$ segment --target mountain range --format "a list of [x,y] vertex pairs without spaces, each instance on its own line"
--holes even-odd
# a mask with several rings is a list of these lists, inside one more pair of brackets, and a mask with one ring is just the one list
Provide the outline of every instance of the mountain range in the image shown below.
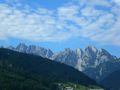
[[81,72],[80,72],[72,67],[69,66],[52,60],[35,55],[26,54],[26,53],[17,52],[12,50],[1,48],[0,49],[0,90],[64,90],[62,89],[58,89],[61,88],[61,83],[63,88],[67,83],[67,86],[72,84],[72,86],[76,86],[76,90],[87,90],[91,89],[100,88],[101,86],[96,83],[97,82],[91,79],[87,76]]
[[97,81],[98,82],[102,81],[103,79],[111,73],[119,69],[120,69],[120,62],[117,57],[110,54],[107,50],[103,49],[97,49],[97,48],[93,46],[89,46],[84,49],[76,48],[78,49],[72,50],[70,48],[66,48],[66,49],[60,52],[56,53],[55,54],[52,50],[48,49],[33,45],[30,45],[28,46],[23,43],[21,43],[15,47],[11,46],[7,47],[9,49],[16,51],[25,53],[30,54],[37,55],[42,57],[51,59],[51,60],[63,63],[73,67],[78,70],[84,73],[91,78]]

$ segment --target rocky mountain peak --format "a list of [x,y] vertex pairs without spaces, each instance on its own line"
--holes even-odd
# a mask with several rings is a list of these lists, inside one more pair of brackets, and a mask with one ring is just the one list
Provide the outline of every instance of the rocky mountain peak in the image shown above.
[[27,45],[23,43],[20,43],[16,46],[19,47],[27,47]]
[[86,53],[87,52],[88,52],[92,53],[90,52],[95,53],[99,50],[95,47],[93,46],[89,46],[85,48]]
[[8,48],[12,50],[25,53],[37,55],[47,58],[51,58],[53,56],[53,52],[49,49],[46,49],[38,46],[32,45],[27,45],[23,43],[18,44],[16,47],[9,46]]
[[17,45],[16,49],[17,51],[26,53],[27,47],[28,46],[23,43],[21,43]]
[[66,48],[65,47],[64,52],[70,52],[73,51],[69,48]]
[[83,50],[79,48],[78,48],[74,51],[76,51],[76,55],[79,57],[81,57],[83,54]]
[[100,49],[99,52],[100,53],[104,55],[104,54],[107,55],[111,56],[111,55],[108,51],[104,49]]

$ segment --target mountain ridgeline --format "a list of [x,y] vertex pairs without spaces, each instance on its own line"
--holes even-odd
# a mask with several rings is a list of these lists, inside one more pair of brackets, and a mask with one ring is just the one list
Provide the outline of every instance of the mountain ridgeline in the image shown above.
[[112,72],[117,70],[120,69],[120,63],[118,59],[114,56],[109,53],[109,52],[104,49],[98,49],[93,46],[89,46],[84,49],[77,48],[76,50],[72,50],[68,48],[67,48],[63,51],[57,53],[53,53],[50,49],[46,49],[38,46],[32,45],[30,45],[28,46],[22,43],[21,43],[16,47],[14,47],[10,46],[6,48],[8,48],[15,51],[31,54],[40,56],[46,58],[52,59],[52,60],[66,64],[73,67],[89,76],[90,78],[94,79],[99,82],[108,75]]
[[0,48],[0,85],[0,89],[3,90],[56,90],[54,84],[57,83],[64,83],[68,82],[76,84],[83,85],[87,87],[92,86],[99,86],[96,82],[85,75],[77,70],[71,67],[64,64],[41,57],[36,55],[32,55],[19,52],[13,51],[8,49]]

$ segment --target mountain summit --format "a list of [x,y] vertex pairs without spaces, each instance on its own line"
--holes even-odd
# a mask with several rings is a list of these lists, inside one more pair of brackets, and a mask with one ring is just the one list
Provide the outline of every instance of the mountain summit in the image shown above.
[[22,43],[19,44],[15,47],[9,46],[8,48],[12,50],[25,53],[32,54],[40,56],[47,58],[51,58],[53,56],[53,52],[49,49],[46,49],[38,46],[32,45],[27,46],[26,44]]

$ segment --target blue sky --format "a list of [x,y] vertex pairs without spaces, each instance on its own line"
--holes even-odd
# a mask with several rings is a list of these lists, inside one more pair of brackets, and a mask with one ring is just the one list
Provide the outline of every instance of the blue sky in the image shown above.
[[33,44],[52,49],[54,51],[60,51],[64,49],[65,48],[73,48],[71,49],[80,48],[84,48],[89,45],[92,45],[98,48],[102,48],[106,49],[112,54],[120,57],[120,28],[119,30],[120,22],[120,14],[117,12],[120,12],[120,0],[0,0],[0,45],[9,46],[7,45],[12,45],[16,46],[19,43]]

